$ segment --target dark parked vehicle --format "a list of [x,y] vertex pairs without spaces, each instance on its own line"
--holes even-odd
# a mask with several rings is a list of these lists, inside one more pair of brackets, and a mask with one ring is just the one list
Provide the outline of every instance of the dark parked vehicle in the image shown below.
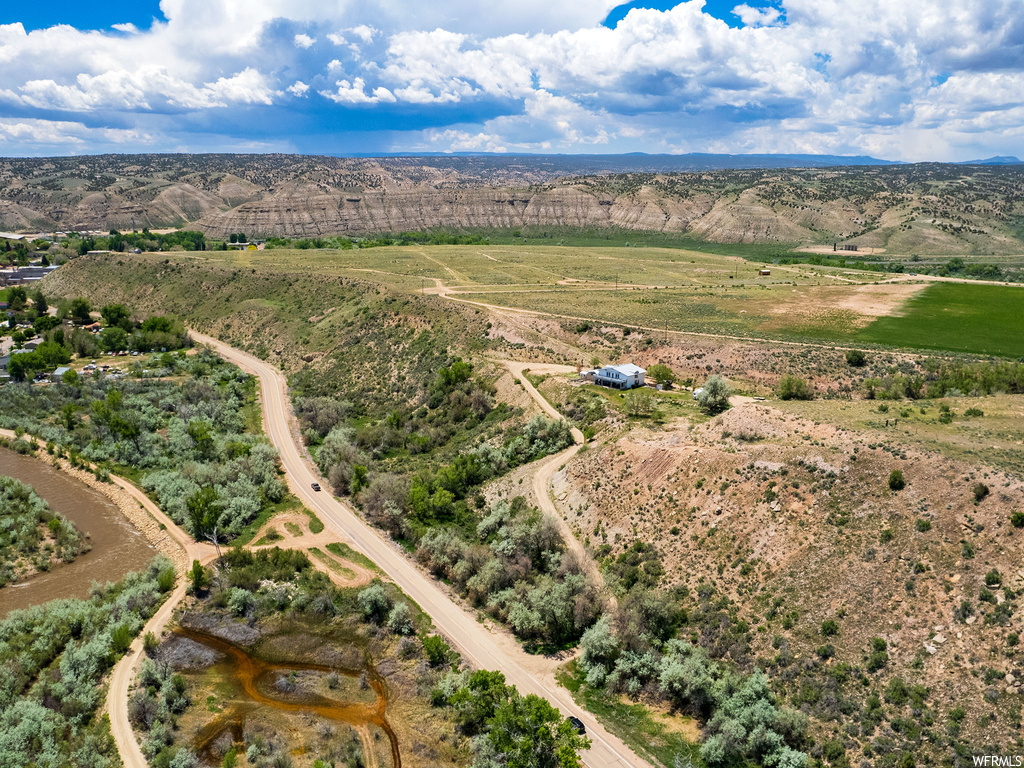
[[321,487],[319,483],[315,482],[311,484],[311,488],[316,492],[317,492],[321,491]]
[[570,723],[580,735],[586,735],[586,729],[584,724],[581,720],[574,716],[569,716],[567,719]]

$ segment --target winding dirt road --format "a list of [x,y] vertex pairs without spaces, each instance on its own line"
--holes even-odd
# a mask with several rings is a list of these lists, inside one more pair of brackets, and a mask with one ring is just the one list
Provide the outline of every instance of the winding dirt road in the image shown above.
[[[594,584],[603,585],[603,577],[597,565],[576,536],[556,506],[551,496],[550,489],[553,475],[580,450],[585,441],[583,433],[575,426],[571,429],[574,445],[539,462],[533,474],[532,487],[540,509],[557,527],[565,544],[575,556]],[[525,390],[547,416],[559,420],[564,418],[538,390],[526,376],[526,372],[540,375],[573,373],[577,370],[572,366],[553,364],[534,364],[508,360],[493,360],[503,366],[522,384]],[[607,600],[610,606],[614,606],[616,600],[609,594]]]
[[585,723],[592,745],[581,757],[589,768],[644,768],[649,765],[638,757],[620,740],[605,730],[592,715],[576,705],[569,693],[553,681],[551,661],[527,654],[503,633],[490,630],[471,612],[458,604],[431,578],[419,570],[399,548],[362,520],[348,505],[324,492],[312,492],[311,483],[324,481],[305,459],[292,425],[291,406],[283,374],[272,365],[209,336],[192,331],[191,335],[199,343],[207,344],[229,361],[256,376],[259,382],[265,433],[279,452],[287,481],[292,492],[332,530],[377,564],[394,582],[430,616],[435,625],[475,668],[499,670],[523,693],[541,695],[567,715],[574,715]]

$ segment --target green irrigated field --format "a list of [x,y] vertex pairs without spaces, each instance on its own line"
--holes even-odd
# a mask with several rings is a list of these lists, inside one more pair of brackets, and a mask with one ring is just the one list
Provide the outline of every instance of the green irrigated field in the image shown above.
[[885,345],[966,352],[1019,358],[1024,356],[1024,288],[992,285],[961,283],[938,283],[930,286],[908,300],[899,314],[879,318],[855,335],[857,340]]

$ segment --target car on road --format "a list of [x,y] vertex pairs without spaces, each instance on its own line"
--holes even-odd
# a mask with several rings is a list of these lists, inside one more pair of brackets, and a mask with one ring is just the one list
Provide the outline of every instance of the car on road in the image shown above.
[[317,492],[321,491],[321,487],[319,483],[313,482],[311,485],[312,490],[316,492]]
[[574,716],[569,716],[567,719],[568,721],[580,735],[586,735],[586,728],[584,724],[581,720]]

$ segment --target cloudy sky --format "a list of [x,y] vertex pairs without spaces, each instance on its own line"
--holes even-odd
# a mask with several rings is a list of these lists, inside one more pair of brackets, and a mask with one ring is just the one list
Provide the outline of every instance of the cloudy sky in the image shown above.
[[1002,154],[1024,155],[1024,15],[1020,0],[749,0],[741,5],[727,0],[636,0],[624,6],[613,0],[168,0],[38,0],[34,3],[4,3],[0,13],[0,156],[117,152],[277,151],[328,154],[462,151],[596,153],[629,152],[759,152],[863,154],[894,160],[968,160]]

